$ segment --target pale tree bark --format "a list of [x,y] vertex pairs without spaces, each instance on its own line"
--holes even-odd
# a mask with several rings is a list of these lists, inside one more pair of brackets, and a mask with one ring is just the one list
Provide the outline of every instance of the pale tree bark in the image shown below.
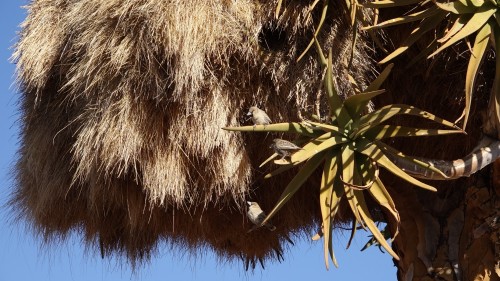
[[393,246],[401,259],[397,264],[398,268],[398,280],[408,281],[413,280],[500,280],[500,274],[498,266],[500,249],[498,221],[500,206],[500,161],[496,161],[493,166],[495,178],[492,189],[489,182],[484,182],[478,177],[474,180],[463,181],[463,187],[452,189],[442,198],[426,195],[414,189],[405,188],[395,193],[394,198],[399,204],[398,208],[402,219],[400,227],[400,233],[394,241]]
[[[392,244],[401,259],[396,262],[398,269],[398,280],[405,281],[415,280],[486,281],[500,280],[500,161],[499,120],[496,116],[493,97],[483,127],[484,137],[468,156],[452,161],[439,161],[428,159],[420,159],[438,168],[449,178],[471,177],[466,179],[459,179],[458,183],[441,194],[431,194],[412,188],[399,188],[393,192],[401,218],[400,233]],[[446,179],[437,173],[430,173],[398,158],[392,157],[394,161],[412,175],[422,178],[441,180]]]

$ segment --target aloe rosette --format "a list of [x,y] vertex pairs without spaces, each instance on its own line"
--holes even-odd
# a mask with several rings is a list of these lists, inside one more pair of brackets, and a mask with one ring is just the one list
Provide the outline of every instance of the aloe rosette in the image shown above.
[[[433,192],[435,188],[412,177],[392,162],[391,159],[403,158],[436,173],[445,176],[441,171],[431,165],[403,153],[383,142],[386,138],[401,137],[426,136],[464,133],[457,126],[430,113],[408,105],[398,104],[388,105],[365,115],[367,105],[372,98],[384,92],[378,89],[391,71],[392,65],[388,66],[364,91],[348,98],[343,101],[337,93],[333,80],[331,51],[326,59],[316,40],[321,63],[326,70],[324,82],[325,91],[328,96],[329,114],[325,119],[314,115],[315,121],[290,122],[266,125],[231,127],[223,128],[232,131],[257,132],[282,132],[299,134],[302,148],[287,159],[274,160],[278,155],[274,154],[261,164],[261,167],[273,160],[280,167],[265,175],[265,179],[301,165],[296,174],[286,187],[277,203],[263,222],[264,224],[275,215],[313,173],[323,163],[320,191],[320,206],[322,217],[322,230],[315,237],[323,236],[325,263],[329,268],[329,256],[337,267],[337,263],[332,247],[332,226],[341,200],[347,200],[354,215],[353,232],[359,225],[371,232],[376,240],[395,258],[400,259],[389,245],[375,223],[366,202],[366,196],[372,196],[375,202],[387,210],[394,220],[399,224],[400,218],[394,202],[379,176],[379,166],[410,183]],[[433,121],[450,129],[425,129],[386,124],[391,118],[403,115],[413,115]]]

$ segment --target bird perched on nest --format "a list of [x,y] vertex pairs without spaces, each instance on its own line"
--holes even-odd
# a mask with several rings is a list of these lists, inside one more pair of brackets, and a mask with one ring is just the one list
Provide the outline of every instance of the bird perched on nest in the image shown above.
[[302,150],[302,148],[289,141],[288,141],[281,139],[274,139],[272,144],[271,144],[270,148],[273,148],[275,152],[276,153],[283,159],[286,157],[291,155],[294,151],[298,150]]
[[[264,220],[266,217],[266,215],[257,202],[253,202],[247,201],[248,208],[247,215],[248,219],[255,225],[247,232],[250,232],[256,229],[261,226],[261,224]],[[270,223],[271,222],[266,222],[265,226],[271,231],[273,231],[277,228]]]
[[254,125],[254,129],[256,125],[264,125],[264,127],[267,125],[271,124],[272,121],[266,113],[266,112],[262,110],[255,106],[253,106],[249,108],[249,112],[247,114],[249,117],[251,114],[252,121]]

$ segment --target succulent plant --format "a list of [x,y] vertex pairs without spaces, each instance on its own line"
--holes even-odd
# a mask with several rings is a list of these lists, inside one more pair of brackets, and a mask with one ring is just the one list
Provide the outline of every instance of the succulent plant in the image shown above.
[[[383,167],[393,174],[417,186],[434,192],[435,188],[414,178],[393,163],[390,159],[403,158],[436,173],[444,175],[439,169],[403,153],[383,142],[384,139],[396,137],[428,136],[461,133],[464,132],[452,123],[420,109],[405,104],[390,104],[372,112],[366,113],[366,106],[372,98],[384,92],[380,87],[391,71],[392,65],[387,66],[383,72],[362,92],[342,100],[336,91],[333,79],[331,50],[327,58],[315,40],[321,63],[326,70],[324,82],[325,91],[328,96],[329,114],[325,119],[314,115],[315,121],[290,122],[266,125],[231,127],[223,128],[232,131],[259,132],[283,132],[299,134],[301,139],[297,143],[303,148],[291,155],[290,159],[280,159],[273,162],[281,167],[265,175],[265,179],[301,165],[297,173],[285,188],[279,200],[263,222],[264,224],[275,215],[322,163],[323,169],[320,190],[320,207],[322,215],[322,230],[315,236],[324,238],[325,267],[329,267],[329,256],[337,267],[332,247],[331,233],[334,220],[341,200],[347,200],[354,215],[353,232],[358,224],[372,233],[375,238],[394,258],[398,259],[397,255],[391,248],[377,227],[367,205],[366,196],[372,196],[375,202],[387,210],[398,225],[400,220],[398,212],[392,198],[379,177],[379,167]],[[452,129],[422,129],[386,124],[386,121],[397,115],[413,115],[433,121]],[[277,157],[276,152],[259,166],[261,167]]]
[[[445,49],[462,40],[467,40],[470,35],[477,34],[471,49],[471,54],[468,64],[465,82],[465,107],[462,115],[457,121],[464,119],[462,127],[465,129],[469,116],[475,80],[482,61],[488,46],[494,45],[497,55],[500,51],[500,2],[496,0],[458,0],[454,1],[426,0],[384,0],[364,3],[364,7],[377,9],[395,7],[403,7],[416,8],[410,14],[387,20],[364,28],[366,30],[372,30],[402,24],[420,21],[407,38],[403,41],[402,45],[379,62],[383,64],[400,55],[426,34],[431,33],[436,34],[434,39],[419,55],[414,58],[410,64],[424,57],[432,58]],[[493,89],[496,114],[496,118],[500,120],[500,56],[496,55],[496,72]],[[442,29],[443,25],[447,26]]]

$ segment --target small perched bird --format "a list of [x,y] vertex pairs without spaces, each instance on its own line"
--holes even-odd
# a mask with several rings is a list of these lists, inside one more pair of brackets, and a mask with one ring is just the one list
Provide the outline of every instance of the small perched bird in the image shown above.
[[251,106],[247,115],[250,116],[251,114],[252,121],[254,125],[254,129],[256,125],[264,125],[264,127],[267,125],[271,124],[272,121],[266,113],[266,112],[262,110],[255,106]]
[[283,159],[286,157],[291,155],[294,151],[298,150],[302,150],[302,148],[298,146],[291,142],[281,139],[274,139],[272,144],[271,144],[270,148],[273,148],[276,153]]
[[[253,202],[247,201],[248,208],[247,215],[248,219],[255,225],[247,232],[250,232],[261,226],[262,221],[263,222],[266,217],[266,215],[257,202]],[[268,222],[263,226],[265,226],[271,231],[273,231],[277,228],[274,226],[269,222]]]

